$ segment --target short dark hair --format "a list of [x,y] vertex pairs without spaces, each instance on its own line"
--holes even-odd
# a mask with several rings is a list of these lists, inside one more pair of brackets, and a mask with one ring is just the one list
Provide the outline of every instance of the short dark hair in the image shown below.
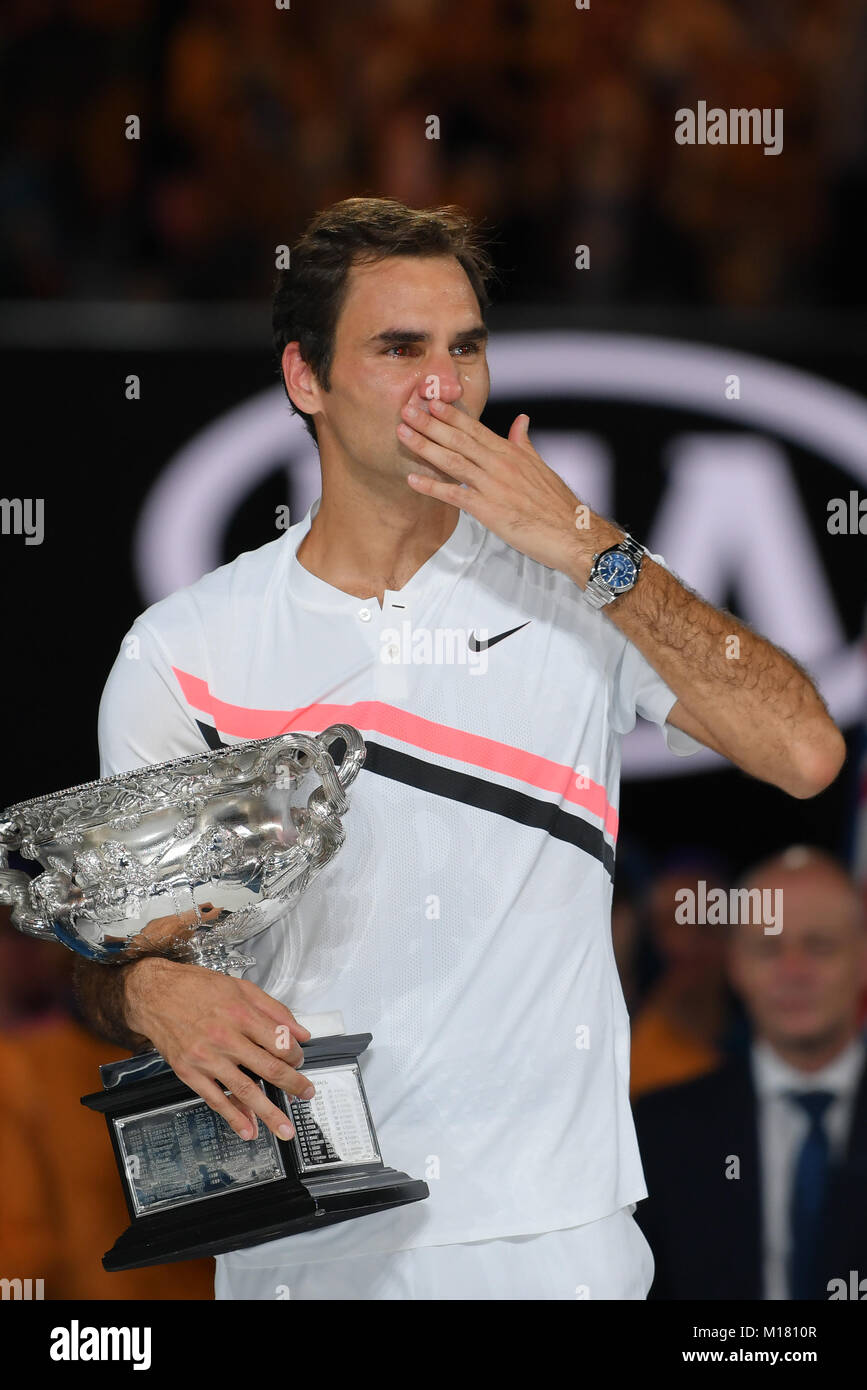
[[[329,390],[337,320],[344,300],[349,270],[357,263],[372,263],[394,256],[454,256],[467,274],[483,313],[490,303],[488,284],[496,277],[480,226],[455,204],[431,209],[411,209],[396,199],[356,197],[343,200],[316,214],[290,252],[290,265],[278,273],[273,300],[273,346],[281,379],[283,350],[288,342],[299,341],[301,356],[325,391]],[[289,400],[294,414],[300,414],[310,435],[317,442],[313,418]]]

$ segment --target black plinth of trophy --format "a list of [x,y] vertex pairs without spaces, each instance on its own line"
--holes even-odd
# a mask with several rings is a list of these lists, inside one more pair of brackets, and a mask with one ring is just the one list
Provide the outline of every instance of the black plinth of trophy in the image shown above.
[[296,1138],[284,1141],[271,1134],[260,1120],[258,1139],[245,1142],[153,1052],[100,1068],[104,1090],[81,1098],[82,1104],[105,1115],[132,1223],[101,1261],[109,1272],[217,1255],[424,1199],[430,1194],[426,1183],[383,1165],[357,1059],[373,1037],[367,1033],[313,1038],[304,1046],[303,1070],[318,1092],[312,1101],[302,1101],[255,1077],[270,1099],[290,1116]]

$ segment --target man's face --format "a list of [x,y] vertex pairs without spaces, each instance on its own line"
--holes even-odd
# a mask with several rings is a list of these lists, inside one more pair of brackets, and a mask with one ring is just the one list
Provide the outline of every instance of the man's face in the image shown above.
[[403,405],[410,399],[423,410],[436,389],[440,397],[478,420],[487,400],[490,384],[485,348],[485,333],[478,302],[469,280],[456,258],[440,257],[392,257],[374,264],[354,266],[349,273],[346,295],[337,323],[330,390],[320,393],[321,412],[316,416],[323,463],[336,453],[353,472],[371,473],[382,479],[401,480],[411,472],[443,479],[446,475],[420,459],[396,435]]
[[857,898],[843,881],[821,868],[792,873],[780,871],[771,879],[754,881],[750,887],[782,889],[783,925],[779,934],[766,934],[761,926],[742,923],[733,929],[730,951],[731,979],[758,1031],[774,1043],[791,1047],[816,1045],[831,1040],[852,1026],[867,974],[867,934],[859,923]]

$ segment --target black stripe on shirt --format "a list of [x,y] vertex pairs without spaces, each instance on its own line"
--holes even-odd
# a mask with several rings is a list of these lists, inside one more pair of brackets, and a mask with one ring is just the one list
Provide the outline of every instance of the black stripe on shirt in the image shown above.
[[[613,848],[605,839],[602,831],[550,802],[464,772],[439,766],[396,749],[365,739],[367,753],[363,770],[502,816],[523,825],[543,830],[554,838],[570,843],[600,861],[613,881],[615,854]],[[197,720],[202,736],[211,749],[226,747],[215,728]],[[340,739],[331,748],[333,756],[346,747]]]
[[208,725],[197,719],[196,722],[201,733],[208,747],[213,750],[230,746],[226,744],[221,740],[217,731],[213,726]]
[[467,773],[439,766],[390,747],[365,739],[367,750],[364,769],[437,795],[501,815],[520,824],[543,830],[553,837],[572,844],[601,862],[613,880],[615,855],[612,846],[605,841],[602,830],[565,811],[555,804]]

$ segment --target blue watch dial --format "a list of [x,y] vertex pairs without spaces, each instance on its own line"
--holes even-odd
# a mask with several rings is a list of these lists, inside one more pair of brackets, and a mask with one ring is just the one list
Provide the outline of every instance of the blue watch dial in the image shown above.
[[599,561],[597,576],[613,590],[619,592],[630,587],[634,584],[637,573],[637,566],[630,556],[621,551],[615,551],[603,554]]

